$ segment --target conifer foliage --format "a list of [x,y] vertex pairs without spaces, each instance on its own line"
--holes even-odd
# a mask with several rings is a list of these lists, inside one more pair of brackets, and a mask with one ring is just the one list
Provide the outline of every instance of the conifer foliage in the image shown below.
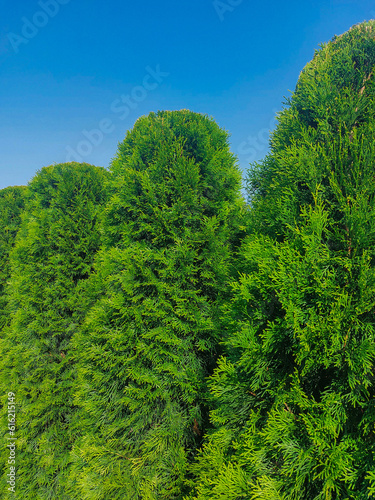
[[10,276],[9,253],[14,245],[16,236],[21,222],[21,215],[23,211],[25,198],[26,186],[9,187],[0,190],[0,332],[9,318],[9,314],[7,314],[6,309],[5,287]]
[[[27,186],[0,190],[0,385],[2,394],[16,393],[17,498],[49,500],[368,500],[375,495],[375,20],[358,25],[319,48],[300,76],[295,90],[278,117],[278,125],[272,136],[270,154],[250,170],[247,181],[251,210],[245,208],[240,192],[240,174],[228,144],[228,136],[211,118],[185,110],[157,112],[140,118],[121,144],[109,171],[86,164],[69,163],[43,168]],[[0,450],[0,487],[6,492],[7,450]],[[6,406],[0,412],[6,423]]]
[[272,137],[270,155],[250,172],[248,186],[252,201],[252,229],[241,250],[242,275],[233,284],[233,297],[228,320],[229,336],[226,346],[226,356],[221,358],[211,380],[212,422],[217,428],[210,435],[193,469],[198,481],[192,499],[328,500],[339,499],[364,500],[375,496],[375,368],[375,21],[356,26],[321,47],[301,74],[295,92],[278,118],[278,126]]
[[[25,500],[46,499],[70,499],[67,489],[69,474],[69,455],[76,432],[70,427],[74,410],[71,391],[75,373],[70,344],[70,339],[81,323],[86,299],[82,285],[91,272],[93,257],[99,246],[101,237],[99,223],[105,196],[104,182],[108,171],[85,164],[70,163],[55,165],[41,169],[27,187],[27,198],[24,216],[14,247],[10,254],[10,278],[6,296],[10,318],[1,340],[0,379],[2,394],[15,393],[16,405],[16,447],[16,498]],[[7,491],[6,484],[5,471],[2,481],[2,491]],[[7,464],[7,456],[2,456],[2,464]]]
[[217,319],[218,308],[226,293],[225,282],[231,258],[231,243],[243,201],[240,195],[240,174],[229,148],[227,135],[211,118],[185,110],[153,113],[139,119],[121,144],[111,167],[111,198],[104,218],[105,248],[98,256],[95,275],[90,280],[92,293],[97,293],[97,301],[88,314],[84,329],[74,339],[79,361],[76,401],[81,407],[79,419],[87,434],[74,446],[75,478],[79,487],[81,499],[182,499],[187,466],[193,457],[206,425],[205,378],[212,371],[220,337]]

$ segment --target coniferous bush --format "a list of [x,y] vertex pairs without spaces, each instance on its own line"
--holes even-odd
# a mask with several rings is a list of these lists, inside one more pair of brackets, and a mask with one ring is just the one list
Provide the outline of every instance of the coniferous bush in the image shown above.
[[207,424],[206,378],[214,366],[221,337],[218,319],[219,307],[227,293],[225,284],[232,260],[231,254],[238,241],[243,202],[240,192],[240,174],[228,145],[228,136],[211,118],[185,110],[153,113],[139,119],[121,144],[111,167],[110,191],[112,195],[104,218],[105,248],[97,255],[95,275],[90,279],[91,293],[98,297],[87,316],[84,329],[75,336],[74,343],[79,357],[76,402],[82,408],[77,415],[87,434],[74,447],[75,475],[80,499],[180,499],[185,487],[187,466],[194,456]]
[[16,236],[21,222],[21,217],[24,207],[25,194],[26,186],[14,186],[0,190],[0,332],[3,328],[10,316],[6,311],[6,307],[5,288],[10,276],[10,272],[9,255],[10,251],[14,245]]
[[217,500],[254,499],[271,500],[366,500],[375,495],[375,201],[375,21],[356,26],[321,47],[301,74],[294,93],[278,117],[278,124],[271,140],[271,151],[266,159],[250,171],[248,187],[252,202],[250,235],[245,239],[240,255],[241,276],[232,285],[233,296],[227,319],[226,355],[221,358],[211,380],[211,420],[216,429],[208,435],[203,451],[193,468],[198,483],[190,498]]
[[[98,249],[101,241],[100,219],[106,197],[104,185],[107,171],[101,168],[85,164],[68,163],[42,168],[28,185],[25,210],[14,248],[10,253],[10,280],[6,291],[7,311],[10,317],[1,339],[0,384],[3,396],[13,391],[16,401],[16,498],[25,500],[46,499],[71,499],[68,489],[70,450],[80,428],[72,428],[72,419],[75,409],[72,399],[72,385],[76,374],[70,341],[73,334],[80,326],[87,300],[83,285],[90,274],[94,255]],[[7,492],[6,467],[2,479],[2,491]],[[2,450],[2,464],[7,464],[7,453]],[[3,412],[4,422],[7,418]]]

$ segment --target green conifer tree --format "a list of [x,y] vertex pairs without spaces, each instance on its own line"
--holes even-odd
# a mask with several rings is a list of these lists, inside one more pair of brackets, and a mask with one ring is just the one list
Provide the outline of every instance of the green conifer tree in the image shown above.
[[244,242],[241,253],[242,276],[233,283],[233,297],[227,324],[226,356],[221,358],[211,380],[212,422],[217,428],[207,438],[203,451],[193,469],[198,483],[191,498],[202,500],[236,500],[240,498],[270,500],[363,500],[375,497],[375,150],[375,22],[371,21],[357,26],[321,47],[301,74],[295,91],[278,117],[278,125],[272,137],[270,155],[250,173],[248,185],[252,201],[252,233]]
[[5,288],[10,276],[10,272],[9,255],[10,251],[14,245],[16,236],[21,222],[21,215],[24,208],[25,194],[26,186],[14,186],[0,190],[0,332],[3,328],[10,316],[6,311],[6,307]]
[[105,249],[98,254],[96,273],[90,281],[98,300],[88,314],[84,329],[73,338],[79,358],[76,403],[82,407],[78,416],[87,434],[74,447],[76,481],[80,486],[80,499],[181,499],[187,466],[192,459],[206,426],[205,378],[214,366],[221,334],[217,319],[219,305],[226,293],[225,283],[231,261],[231,250],[237,243],[240,230],[237,226],[244,206],[240,191],[240,174],[234,157],[229,150],[227,134],[211,118],[185,110],[153,113],[139,119],[121,144],[111,167],[111,198],[105,214]]
[[[10,391],[15,394],[16,406],[16,494],[14,498],[23,500],[48,499],[64,500],[72,498],[67,489],[70,451],[77,429],[72,429],[71,422],[75,409],[72,399],[72,386],[75,375],[75,370],[70,343],[71,336],[80,326],[87,299],[82,285],[90,274],[94,255],[99,248],[101,237],[99,226],[105,195],[104,183],[107,173],[105,169],[85,164],[67,163],[42,168],[29,184],[25,214],[13,249],[10,254],[11,275],[6,295],[10,321],[0,342],[0,385],[4,399]],[[1,490],[7,493],[6,474],[9,468],[5,467],[1,482]],[[1,464],[7,464],[7,450],[1,449]],[[3,410],[4,422],[7,421],[7,405]],[[5,438],[9,436],[7,426],[3,426]]]

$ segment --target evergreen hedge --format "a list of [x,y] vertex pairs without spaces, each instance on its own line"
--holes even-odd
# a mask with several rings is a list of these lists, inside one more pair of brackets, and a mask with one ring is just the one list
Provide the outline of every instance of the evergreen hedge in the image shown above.
[[240,258],[242,273],[232,284],[233,295],[227,321],[229,333],[226,350],[211,380],[211,420],[217,429],[208,436],[202,453],[193,468],[197,481],[194,493],[188,498],[203,499],[362,500],[375,497],[375,388],[374,381],[375,339],[375,107],[375,21],[357,25],[320,48],[301,74],[295,91],[278,117],[278,124],[271,140],[271,153],[249,173],[248,188],[252,203],[252,234],[244,241]]
[[[140,118],[121,143],[109,171],[85,164],[70,163],[43,168],[27,186],[0,190],[0,385],[3,395],[14,391],[17,404],[17,497],[23,499],[144,500],[366,500],[375,497],[375,118],[375,20],[358,25],[320,48],[301,73],[295,91],[278,117],[269,155],[248,172],[247,187],[252,209],[245,208],[240,192],[240,174],[228,143],[228,135],[209,117],[185,110],[156,112]],[[1,449],[1,488],[6,491],[8,449]],[[0,414],[7,423],[6,404]]]
[[[10,320],[0,341],[0,385],[5,399],[10,391],[16,394],[16,498],[24,500],[47,499],[71,499],[68,489],[70,451],[79,429],[71,427],[75,407],[72,400],[72,388],[75,377],[75,369],[70,342],[72,335],[80,326],[85,309],[86,299],[83,284],[91,272],[93,257],[99,246],[101,239],[99,228],[102,206],[106,198],[103,186],[107,173],[104,169],[85,164],[69,163],[42,168],[28,185],[25,211],[14,248],[10,253],[10,278],[6,296]],[[1,463],[4,468],[1,483],[2,491],[7,492],[7,481],[9,449],[1,449]],[[3,421],[7,422],[6,405],[2,410]],[[2,427],[7,434],[7,424]]]
[[81,499],[179,499],[186,488],[186,471],[200,443],[207,424],[206,378],[212,371],[219,348],[221,333],[217,316],[219,307],[227,293],[225,284],[232,260],[231,256],[241,231],[238,226],[244,206],[240,192],[240,175],[234,156],[229,152],[228,136],[211,118],[185,110],[153,113],[139,119],[121,144],[111,167],[110,190],[112,196],[107,206],[104,221],[105,247],[96,260],[96,273],[90,281],[92,294],[97,294],[97,301],[88,314],[84,329],[74,337],[78,366],[76,403],[81,409],[79,418],[86,435],[77,442],[73,451],[76,462],[75,475]]
[[21,217],[24,207],[25,194],[26,186],[14,186],[0,190],[0,330],[2,330],[9,319],[9,315],[6,311],[6,304],[5,289],[10,276],[9,253],[14,245],[16,236],[21,222]]

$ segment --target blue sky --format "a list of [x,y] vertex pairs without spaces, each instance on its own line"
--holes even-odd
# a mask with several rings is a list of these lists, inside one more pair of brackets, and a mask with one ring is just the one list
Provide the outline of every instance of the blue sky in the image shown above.
[[231,134],[231,146],[244,173],[251,161],[263,159],[268,149],[268,133],[275,125],[275,113],[283,108],[284,97],[294,90],[300,72],[320,44],[348,30],[352,25],[375,17],[375,2],[363,0],[304,1],[198,0],[135,1],[99,0],[0,0],[1,15],[0,28],[0,187],[25,184],[44,166],[71,160],[84,161],[95,165],[108,167],[120,142],[139,116],[162,109],[172,110],[185,108],[210,115]]

